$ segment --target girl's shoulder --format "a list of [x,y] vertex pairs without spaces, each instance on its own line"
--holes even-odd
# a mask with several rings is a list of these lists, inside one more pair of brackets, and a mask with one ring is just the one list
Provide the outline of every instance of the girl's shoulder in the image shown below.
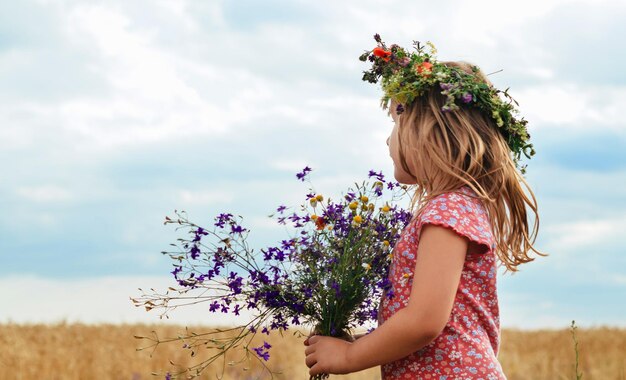
[[493,249],[495,241],[485,206],[474,190],[468,186],[464,186],[456,190],[440,194],[430,199],[423,207],[416,219],[418,232],[424,224],[433,224],[451,228],[460,235],[468,237],[471,240]]
[[484,206],[483,202],[477,194],[471,187],[465,185],[460,188],[455,190],[439,194],[432,198],[424,205],[422,215],[426,212],[435,213],[439,210],[441,211],[448,210],[454,211],[460,215],[470,214],[474,214],[477,216],[486,215],[486,209]]

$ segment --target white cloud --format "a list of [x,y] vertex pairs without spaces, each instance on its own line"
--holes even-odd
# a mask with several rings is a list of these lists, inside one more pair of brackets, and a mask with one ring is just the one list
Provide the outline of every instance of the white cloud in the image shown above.
[[[536,309],[529,307],[529,305],[520,305],[517,307],[500,307],[500,320],[502,328],[535,329],[561,329],[566,328],[571,321],[571,318],[567,316],[560,316],[554,311],[549,313],[544,310],[540,312]],[[579,321],[576,323],[580,326],[582,322],[586,327],[590,325],[587,321]]]
[[[626,327],[626,322],[621,316],[621,309],[612,305],[599,304],[594,299],[577,298],[575,302],[568,298],[564,300],[550,292],[540,291],[519,291],[519,287],[507,292],[500,284],[499,299],[500,322],[502,328],[537,329],[565,329],[571,324],[572,319],[576,320],[577,326],[585,328],[603,326],[609,326]],[[585,307],[580,305],[585,302],[591,308],[595,309],[596,313],[588,313],[584,311]],[[509,280],[516,281],[504,277],[499,283]]]
[[619,285],[625,285],[626,287],[626,274],[612,274],[608,276],[609,281],[614,284]]
[[572,128],[581,128],[586,129],[602,127],[606,127],[623,132],[626,125],[622,120],[621,115],[623,106],[626,102],[626,88],[615,86],[583,86],[573,83],[554,83],[523,88],[516,91],[514,97],[520,104],[520,108],[528,121],[532,120],[533,125],[546,126],[552,124],[561,126],[568,125]]
[[[96,47],[102,59],[92,65],[94,70],[107,78],[112,88],[112,97],[100,99],[76,99],[65,102],[60,108],[58,115],[64,127],[76,132],[92,143],[106,146],[165,140],[174,136],[179,137],[211,133],[224,133],[228,124],[224,111],[202,97],[194,87],[183,79],[180,72],[183,68],[180,59],[155,45],[154,36],[150,30],[130,28],[130,19],[120,11],[100,6],[78,6],[70,11],[67,20],[67,35],[77,44]],[[203,72],[213,76],[211,68],[207,67]]]
[[[80,213],[97,216],[97,223],[80,225],[82,235],[102,243],[112,231],[101,226],[119,225],[120,232],[110,251],[119,253],[84,258],[85,269],[96,265],[111,273],[130,254],[138,272],[154,269],[156,259],[136,248],[152,231],[159,201],[201,215],[214,214],[212,207],[222,204],[258,212],[244,215],[246,223],[270,240],[276,225],[265,214],[278,204],[299,205],[309,185],[296,182],[294,174],[308,164],[316,170],[311,177],[317,191],[335,196],[372,169],[392,168],[384,142],[392,126],[378,107],[379,90],[359,80],[365,66],[355,58],[373,44],[372,33],[379,32],[386,41],[409,45],[412,39],[434,40],[443,58],[456,56],[474,60],[488,72],[504,68],[509,79],[521,82],[511,90],[532,128],[549,128],[556,124],[570,128],[604,128],[624,134],[621,110],[626,94],[622,87],[581,84],[580,77],[566,78],[572,82],[556,82],[554,78],[563,75],[545,44],[533,44],[525,27],[551,13],[558,18],[558,6],[577,3],[564,0],[542,0],[514,3],[489,0],[467,3],[448,1],[415,5],[405,1],[302,2],[311,18],[303,22],[262,20],[251,30],[234,24],[223,12],[223,1],[195,2],[176,1],[91,3],[71,0],[62,2],[40,1],[54,26],[66,34],[45,30],[32,35],[27,47],[17,42],[8,50],[0,50],[0,146],[2,171],[10,177],[0,185],[0,193],[18,195],[4,212],[15,215],[6,230],[35,240],[34,246],[49,246],[54,251],[75,237],[63,229]],[[0,317],[24,320],[73,318],[77,320],[123,322],[155,316],[133,308],[127,297],[134,287],[160,283],[158,279],[120,276],[89,280],[52,280],[35,277],[6,277],[0,281],[1,296],[8,298],[10,307],[0,310]],[[567,251],[587,247],[618,237],[626,223],[623,218],[572,221],[568,216],[604,207],[619,212],[589,192],[586,184],[593,183],[613,199],[622,199],[621,174],[570,173],[555,167],[537,185],[537,195],[569,193],[572,197],[558,197],[561,211],[544,233],[549,251],[567,252],[541,264],[551,269],[568,261]],[[528,303],[510,309],[504,319],[523,326],[562,325],[558,313],[560,302],[546,300],[544,318],[527,311]],[[200,176],[184,179],[185,188],[170,185],[189,162],[199,171],[207,169],[202,160],[209,155],[221,158],[219,186],[211,187]],[[60,78],[54,99],[36,96],[48,89],[49,82],[34,80],[32,98],[24,98],[30,89],[18,79],[19,91],[4,83],[20,70],[23,78]],[[56,226],[54,242],[40,240],[27,230],[34,226]],[[588,265],[608,283],[623,287],[624,275]],[[63,68],[69,62],[75,64],[64,74],[44,59],[56,53]],[[285,181],[260,177],[275,170],[292,172]],[[65,86],[91,76],[100,88],[94,91],[88,81],[68,91]],[[599,17],[608,1],[590,1]],[[55,210],[42,209],[52,202],[66,202],[68,207]],[[30,300],[10,289],[29,289]],[[11,249],[29,244],[17,237]],[[46,267],[44,255],[32,268]],[[73,76],[75,67],[88,74]],[[202,151],[204,144],[220,149]],[[227,170],[246,166],[242,173]],[[559,46],[572,42],[555,40]],[[17,19],[15,25],[30,25]],[[183,158],[166,161],[175,155]],[[246,177],[253,170],[255,178]]]
[[550,250],[558,250],[559,252],[578,251],[612,241],[626,229],[626,217],[619,217],[615,218],[586,220],[562,223],[546,227],[545,235],[550,236],[547,244]]
[[242,320],[227,314],[209,312],[207,303],[182,307],[168,313],[170,318],[160,318],[163,309],[154,309],[149,312],[143,307],[136,307],[130,299],[139,297],[143,294],[138,288],[144,289],[147,294],[152,294],[150,287],[160,292],[165,292],[169,286],[176,286],[172,277],[154,276],[108,276],[96,278],[66,280],[41,278],[36,276],[24,275],[26,276],[10,276],[0,278],[0,297],[6,307],[0,308],[0,322],[41,323],[53,323],[61,321],[91,323],[161,323],[215,325],[231,325]]
[[[250,316],[244,313],[238,318],[229,314],[215,313],[208,312],[208,303],[181,307],[168,313],[170,319],[158,317],[163,310],[155,309],[148,312],[143,306],[137,308],[129,298],[139,298],[143,294],[138,288],[143,289],[146,294],[154,294],[151,288],[159,292],[166,292],[168,287],[176,285],[171,277],[157,276],[112,276],[74,280],[48,279],[35,276],[27,275],[0,277],[0,295],[6,307],[0,308],[0,322],[5,323],[10,321],[22,323],[55,323],[60,321],[90,323],[168,323],[190,325],[224,326],[240,323]],[[619,319],[603,320],[579,314],[570,314],[572,310],[560,310],[560,305],[554,301],[537,299],[537,295],[529,293],[500,293],[500,319],[502,328],[566,328],[574,316],[579,326],[596,326],[602,323],[623,326],[625,321]]]
[[74,196],[71,191],[63,187],[50,184],[45,185],[35,186],[20,186],[15,189],[16,195],[23,198],[28,201],[41,202],[63,202],[73,200]]
[[285,171],[292,172],[295,174],[299,172],[306,166],[311,165],[311,163],[301,159],[295,158],[284,158],[282,159],[274,159],[269,163],[272,168]]
[[235,198],[232,192],[224,190],[218,190],[206,191],[200,190],[196,191],[186,190],[180,190],[178,193],[178,202],[186,206],[191,205],[220,204],[229,203]]

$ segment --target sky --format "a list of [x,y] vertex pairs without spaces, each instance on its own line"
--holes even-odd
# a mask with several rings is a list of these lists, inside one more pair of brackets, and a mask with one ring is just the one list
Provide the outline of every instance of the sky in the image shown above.
[[[283,229],[267,216],[280,204],[298,205],[308,190],[294,175],[308,164],[316,190],[336,195],[373,169],[391,176],[394,169],[385,144],[393,120],[379,107],[380,89],[360,79],[367,67],[357,56],[374,47],[373,33],[379,33],[385,42],[409,47],[413,40],[434,42],[439,60],[465,60],[482,67],[497,88],[509,88],[526,120],[537,154],[528,163],[527,179],[538,199],[540,222],[537,248],[550,254],[520,267],[519,273],[499,273],[498,290],[502,328],[566,328],[574,319],[579,327],[626,326],[626,253],[621,239],[626,224],[626,124],[622,115],[626,98],[626,2],[550,0],[514,2],[488,0],[421,2],[393,0],[305,1],[300,0],[121,1],[26,0],[0,3],[0,298],[0,322],[49,323],[61,321],[93,323],[161,322],[157,314],[135,307],[129,299],[152,287],[160,290],[173,285],[171,262],[161,252],[182,235],[162,220],[183,209],[196,224],[208,225],[219,212],[242,214],[254,245],[267,245],[286,237]],[[222,320],[199,307],[170,313],[170,323],[217,323]]]

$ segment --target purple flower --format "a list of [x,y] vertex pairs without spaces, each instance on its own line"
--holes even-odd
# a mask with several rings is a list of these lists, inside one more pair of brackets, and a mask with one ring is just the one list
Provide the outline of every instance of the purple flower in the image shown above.
[[440,83],[440,88],[443,90],[448,91],[452,89],[453,87],[453,85],[449,83]]
[[277,208],[277,212],[281,213],[281,215],[286,208],[286,206],[282,205]]
[[374,170],[370,170],[368,176],[369,177],[376,177],[379,181],[384,182],[384,176],[381,171],[378,173],[377,174]]
[[232,220],[233,219],[231,219],[233,215],[229,213],[222,213],[216,217],[217,223],[216,221],[215,226],[222,228],[224,227],[225,223]]
[[408,57],[404,57],[398,60],[398,64],[403,67],[406,67],[410,62],[410,58]]
[[231,232],[234,233],[238,233],[240,234],[248,230],[238,225],[232,224],[231,227]]
[[473,99],[473,97],[471,93],[467,93],[467,92],[462,95],[461,100],[465,103],[470,103]]
[[168,371],[165,376],[165,380],[171,380],[172,378],[170,373]]
[[403,113],[405,109],[404,108],[402,104],[398,104],[396,108],[396,113],[399,115]]
[[372,320],[377,320],[378,316],[378,311],[375,309],[370,309],[368,317]]
[[243,282],[243,278],[238,276],[233,276],[235,272],[231,272],[231,281],[229,281],[228,285],[232,292],[236,295],[241,294],[242,290]]
[[219,304],[217,301],[213,301],[210,305],[209,310],[211,312],[216,312],[219,308],[220,305]]
[[174,270],[171,272],[169,273],[172,273],[177,280],[178,278],[178,272],[179,274],[182,270],[182,266],[176,266]]
[[302,172],[296,174],[297,179],[298,179],[304,182],[305,178],[307,174],[308,173],[312,171],[312,169],[307,166],[302,170]]
[[264,345],[254,348],[253,349],[257,355],[266,361],[268,361],[270,356],[268,351],[271,346],[271,345],[264,341]]
[[208,235],[208,231],[207,233],[202,227],[199,227],[195,233],[195,236],[193,240],[191,241],[196,242],[201,240],[201,235]]
[[200,250],[197,245],[194,244],[191,249],[190,251],[192,259],[196,260],[199,256]]
[[332,289],[334,289],[336,297],[339,298],[340,298],[342,293],[341,294],[340,286],[337,282],[333,280],[331,286]]

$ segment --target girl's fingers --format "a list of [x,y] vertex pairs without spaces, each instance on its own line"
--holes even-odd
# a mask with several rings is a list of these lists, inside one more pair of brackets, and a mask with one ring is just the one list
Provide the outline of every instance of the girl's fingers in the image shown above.
[[311,367],[308,368],[310,368],[309,373],[312,377],[312,375],[316,375],[324,372],[320,369],[319,365],[316,364]]
[[311,335],[305,339],[304,344],[306,346],[307,346],[313,343],[311,340],[312,336],[313,337],[317,335]]
[[308,368],[310,368],[317,363],[316,356],[313,354],[306,356],[305,362]]
[[307,338],[304,343],[306,347],[305,352],[306,357],[305,360],[306,365],[310,368],[317,363],[317,360],[315,354],[315,347],[312,345],[320,338],[317,336],[314,336]]
[[314,348],[311,346],[307,346],[307,348],[305,350],[305,355],[307,355],[307,356],[313,353],[314,352]]

